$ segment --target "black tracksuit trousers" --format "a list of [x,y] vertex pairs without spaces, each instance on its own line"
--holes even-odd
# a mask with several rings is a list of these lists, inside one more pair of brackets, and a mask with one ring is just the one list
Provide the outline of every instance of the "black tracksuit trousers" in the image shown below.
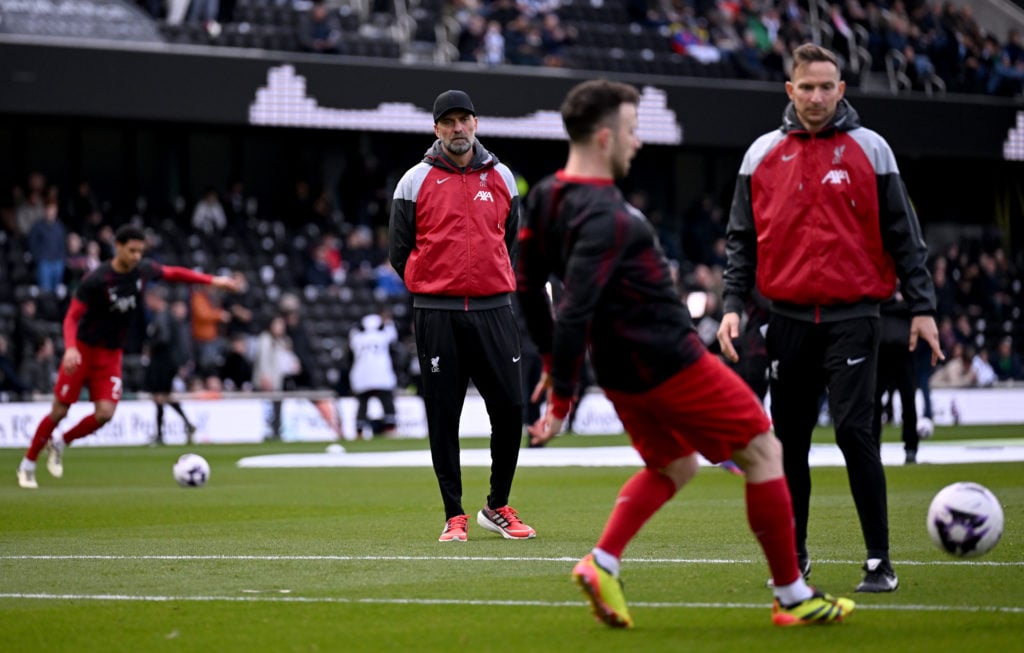
[[469,381],[472,380],[484,401],[491,425],[490,451],[491,455],[490,491],[486,504],[493,509],[507,505],[517,464],[522,437],[523,394],[521,384],[520,334],[511,306],[502,306],[497,308],[469,311],[414,308],[417,351],[421,370],[424,399],[433,466],[438,482],[447,519],[463,514],[459,432],[460,420]]
[[880,443],[873,427],[876,377],[880,331],[878,317],[861,317],[826,323],[802,321],[772,313],[766,335],[771,395],[771,410],[775,433],[782,443],[784,468],[793,503],[798,555],[806,556],[811,480],[808,458],[813,430],[817,422],[821,400],[826,390],[837,443],[845,459],[849,483],[859,519],[869,558],[889,559],[889,536],[885,474],[880,455]]

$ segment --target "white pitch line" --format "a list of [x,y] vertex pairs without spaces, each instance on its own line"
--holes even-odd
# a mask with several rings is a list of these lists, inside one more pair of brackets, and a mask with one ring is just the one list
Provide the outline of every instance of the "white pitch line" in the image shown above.
[[[571,607],[576,608],[589,605],[583,602],[520,600],[405,599],[325,597],[271,596],[174,596],[152,595],[98,594],[6,593],[0,593],[0,599],[39,600],[65,601],[70,600],[157,602],[221,602],[264,603],[341,604],[408,605],[428,605],[526,607]],[[1024,608],[1013,606],[954,606],[932,605],[862,605],[857,608],[876,611],[939,612],[958,612],[1024,614]],[[764,603],[669,602],[631,602],[630,607],[672,609],[766,609],[771,605]]]
[[[116,554],[102,555],[73,555],[0,555],[0,560],[141,560],[194,561],[336,561],[340,562],[363,561],[413,561],[508,562],[527,562],[576,563],[579,557],[479,556],[342,555],[120,555]],[[758,559],[657,558],[627,558],[622,561],[627,564],[762,564],[764,560]],[[1024,567],[1024,561],[949,560],[927,561],[894,560],[893,565],[912,566],[968,566],[991,567]],[[813,564],[860,565],[863,560],[812,559]]]

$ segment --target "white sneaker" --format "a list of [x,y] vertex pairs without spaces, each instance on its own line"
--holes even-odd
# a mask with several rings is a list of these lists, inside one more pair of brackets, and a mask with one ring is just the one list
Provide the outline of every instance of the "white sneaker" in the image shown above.
[[63,474],[63,467],[62,463],[63,453],[65,446],[63,439],[51,438],[46,446],[47,458],[47,468],[51,476],[55,478],[61,478]]
[[38,485],[35,479],[35,470],[24,470],[20,468],[17,471],[17,475],[19,486],[26,489],[37,489]]

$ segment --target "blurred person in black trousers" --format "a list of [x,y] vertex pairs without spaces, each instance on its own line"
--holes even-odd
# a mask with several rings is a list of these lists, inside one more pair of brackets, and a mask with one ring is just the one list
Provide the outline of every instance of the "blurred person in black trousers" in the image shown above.
[[915,353],[910,351],[907,345],[909,341],[911,316],[909,305],[904,301],[902,295],[897,291],[893,298],[881,304],[881,338],[879,349],[875,396],[875,405],[873,429],[876,440],[881,442],[882,422],[885,410],[882,398],[888,391],[890,403],[894,393],[899,392],[902,407],[902,440],[904,445],[906,465],[916,463],[919,444],[919,435],[917,430]]
[[188,360],[188,352],[180,351],[178,346],[181,340],[176,331],[185,327],[175,320],[170,311],[167,299],[167,289],[161,286],[152,286],[145,294],[146,306],[149,312],[149,321],[146,327],[146,338],[149,353],[144,382],[146,390],[150,393],[156,406],[156,431],[153,444],[160,445],[164,444],[164,408],[169,405],[183,419],[187,443],[191,443],[196,429],[195,425],[191,422],[178,401],[171,399],[173,384],[179,370]]

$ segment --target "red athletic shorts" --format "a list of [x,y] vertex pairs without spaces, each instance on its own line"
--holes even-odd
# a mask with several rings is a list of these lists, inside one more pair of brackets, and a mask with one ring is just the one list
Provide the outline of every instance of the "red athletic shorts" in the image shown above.
[[606,391],[635,447],[649,467],[660,469],[677,459],[698,452],[714,464],[730,459],[734,451],[745,448],[755,436],[769,431],[771,423],[760,401],[741,378],[714,355],[706,352],[698,361],[651,390],[637,394]]
[[121,397],[122,389],[122,349],[114,350],[77,343],[82,359],[81,363],[73,374],[68,374],[61,364],[54,391],[56,397],[61,403],[72,404],[78,400],[83,387],[88,387],[91,402],[103,400],[117,403]]

